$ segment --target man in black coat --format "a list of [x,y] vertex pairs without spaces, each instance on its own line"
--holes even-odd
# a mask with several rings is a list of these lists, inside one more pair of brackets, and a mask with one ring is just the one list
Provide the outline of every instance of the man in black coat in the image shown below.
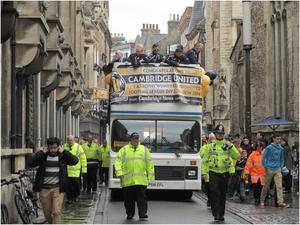
[[191,65],[192,64],[199,64],[201,65],[199,61],[199,54],[202,50],[204,45],[202,43],[198,42],[194,44],[194,48],[191,49],[186,52],[185,56],[189,59]]
[[131,63],[133,67],[137,67],[141,66],[141,63],[145,63],[146,61],[146,59],[147,55],[143,53],[144,50],[143,45],[139,44],[136,47],[136,52],[130,55],[128,59],[130,63]]
[[118,49],[115,53],[115,54],[112,61],[108,64],[103,66],[103,71],[106,75],[107,74],[111,73],[114,66],[114,63],[119,62],[123,62],[126,60],[123,57],[123,53],[119,50]]
[[159,53],[160,50],[158,44],[153,44],[152,49],[152,53],[147,56],[145,60],[146,63],[160,63],[164,60],[164,56]]
[[175,53],[170,55],[166,58],[165,63],[166,63],[171,66],[179,66],[179,64],[190,64],[190,62],[188,58],[183,54],[183,47],[182,45],[178,45],[175,51]]
[[47,140],[47,148],[35,153],[30,157],[29,164],[32,168],[38,166],[36,177],[35,176],[34,191],[40,192],[40,197],[43,209],[44,214],[49,224],[56,224],[60,223],[60,217],[64,194],[67,188],[67,165],[76,165],[78,162],[78,158],[67,151],[64,151],[60,145],[60,141],[57,137],[52,137]]

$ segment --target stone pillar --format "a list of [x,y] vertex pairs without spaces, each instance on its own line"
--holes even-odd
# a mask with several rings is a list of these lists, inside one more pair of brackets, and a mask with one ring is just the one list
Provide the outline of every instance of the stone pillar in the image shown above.
[[49,128],[49,134],[51,137],[55,137],[57,134],[56,129],[57,131],[56,120],[57,122],[56,111],[56,90],[52,91],[49,97],[49,111],[50,115]]

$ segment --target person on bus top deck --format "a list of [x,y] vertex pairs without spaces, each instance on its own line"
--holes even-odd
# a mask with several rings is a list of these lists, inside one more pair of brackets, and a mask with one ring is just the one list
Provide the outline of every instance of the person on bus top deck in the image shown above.
[[147,212],[147,208],[146,189],[148,185],[150,180],[155,180],[154,169],[154,164],[151,158],[151,154],[149,150],[144,146],[139,143],[139,134],[135,132],[130,135],[130,143],[120,149],[114,163],[116,176],[120,178],[122,188],[124,197],[124,203],[126,211],[127,216],[127,220],[133,219],[135,212],[135,201],[137,201],[138,211],[139,216],[140,220],[146,220],[148,217]]
[[153,44],[152,49],[152,53],[151,53],[146,57],[145,62],[148,63],[160,63],[164,61],[164,56],[159,53],[160,49],[158,44]]
[[189,60],[191,65],[192,64],[199,64],[201,67],[201,63],[199,61],[199,54],[202,50],[204,46],[201,42],[196,42],[198,43],[195,43],[193,48],[189,50],[185,53],[185,55]]
[[107,74],[111,73],[114,66],[114,63],[119,62],[124,62],[125,60],[125,58],[123,58],[123,53],[119,50],[118,49],[115,53],[115,54],[112,61],[108,64],[103,66],[103,71],[106,75]]
[[133,67],[137,67],[141,66],[141,63],[144,63],[146,59],[147,55],[143,53],[144,49],[143,45],[142,44],[138,44],[136,47],[136,52],[131,54],[128,59],[130,63],[131,63]]
[[190,62],[188,58],[184,55],[183,51],[183,47],[182,45],[178,45],[176,49],[174,54],[168,55],[165,61],[165,63],[166,63],[171,66],[179,66],[179,64],[190,64]]
[[229,173],[231,172],[233,159],[237,159],[240,157],[240,153],[233,144],[229,141],[224,139],[225,130],[224,125],[220,124],[215,127],[214,133],[216,137],[216,140],[212,141],[212,143],[205,145],[201,151],[202,161],[203,165],[201,170],[203,175],[208,174],[209,180],[209,187],[211,204],[212,214],[216,221],[224,221],[225,207],[226,199],[226,195],[228,183]]

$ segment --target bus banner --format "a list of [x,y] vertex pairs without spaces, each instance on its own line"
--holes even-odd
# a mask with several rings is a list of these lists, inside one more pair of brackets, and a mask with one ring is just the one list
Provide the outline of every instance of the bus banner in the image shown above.
[[178,102],[195,105],[201,105],[202,101],[201,94],[201,76],[205,74],[203,68],[173,67],[165,67],[161,66],[159,67],[141,67],[137,68],[127,67],[119,68],[114,72],[112,73],[111,86],[111,104],[145,103],[153,102],[162,103],[170,102],[173,103]]

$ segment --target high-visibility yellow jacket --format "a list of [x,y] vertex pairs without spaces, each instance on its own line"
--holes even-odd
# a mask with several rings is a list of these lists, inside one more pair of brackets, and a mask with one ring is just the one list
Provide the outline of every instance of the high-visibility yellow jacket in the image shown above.
[[87,163],[88,165],[93,164],[98,164],[101,159],[101,153],[99,149],[97,144],[93,143],[89,144],[88,142],[84,144],[83,145],[82,147],[85,153],[87,159]]
[[102,145],[99,147],[101,156],[102,163],[102,167],[107,168],[109,167],[110,159],[110,149],[109,145],[106,145],[105,147]]
[[68,143],[65,143],[63,146],[65,151],[71,151],[69,152],[76,156],[77,156],[79,160],[77,164],[73,166],[67,166],[68,176],[69,177],[80,177],[80,171],[83,173],[87,173],[87,161],[86,156],[82,148],[79,144],[75,143],[71,146],[70,147]]
[[121,177],[121,186],[124,187],[138,185],[142,185],[147,186],[150,181],[155,179],[154,168],[154,164],[151,158],[151,154],[148,149],[144,146],[139,144],[135,149],[130,143],[125,146],[119,150],[117,157],[114,164],[117,177]]
[[203,146],[200,151],[200,155],[202,159],[202,166],[201,170],[202,174],[208,174],[209,170],[218,173],[226,173],[224,172],[234,173],[234,169],[233,162],[234,159],[238,159],[240,157],[240,153],[239,152],[234,145],[233,145],[225,151],[221,148],[225,144],[225,140],[215,140],[211,143]]

